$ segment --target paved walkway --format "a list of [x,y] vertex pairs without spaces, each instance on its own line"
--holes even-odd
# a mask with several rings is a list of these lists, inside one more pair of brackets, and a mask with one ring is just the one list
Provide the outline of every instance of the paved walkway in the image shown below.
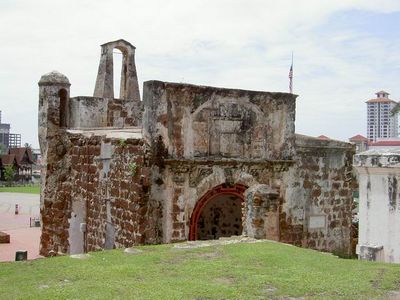
[[26,214],[34,216],[40,214],[40,195],[36,194],[12,193],[0,192],[0,213],[9,213],[14,214],[15,210],[15,205],[18,204],[20,214]]
[[[39,217],[40,213],[40,196],[33,194],[7,193],[0,192],[0,231],[10,234],[10,244],[0,244],[0,261],[15,261],[15,252],[18,250],[28,250],[28,259],[34,259],[39,257],[39,244],[41,231],[40,228],[30,227],[30,217]],[[15,204],[18,204],[19,208],[19,214],[15,216]]]

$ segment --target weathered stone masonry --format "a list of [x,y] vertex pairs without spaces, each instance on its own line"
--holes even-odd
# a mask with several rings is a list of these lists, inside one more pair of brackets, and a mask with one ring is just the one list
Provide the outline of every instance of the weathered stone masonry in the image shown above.
[[[57,177],[54,189],[54,202],[44,204],[45,208],[42,212],[43,224],[48,227],[53,224],[58,228],[53,234],[60,236],[59,242],[52,241],[51,234],[43,230],[42,241],[42,253],[47,254],[45,248],[59,252],[77,252],[98,250],[103,248],[126,247],[136,244],[159,242],[157,232],[150,220],[157,217],[158,206],[152,207],[148,197],[148,180],[149,169],[145,160],[145,153],[149,147],[140,139],[129,139],[122,141],[99,136],[86,137],[79,134],[68,134],[68,151],[59,163],[58,168],[64,170],[68,170],[68,176],[65,172],[53,173],[52,177]],[[86,231],[81,233],[80,223],[86,223]],[[47,248],[46,244],[54,244]]]
[[[353,146],[342,142],[314,139],[300,135],[296,136],[297,163],[290,174],[291,178],[287,178],[289,192],[292,199],[304,199],[304,204],[298,203],[284,213],[281,224],[282,227],[288,226],[292,221],[298,222],[299,213],[293,214],[293,208],[304,206],[304,213],[299,210],[304,219],[304,224],[307,228],[302,239],[303,246],[320,250],[337,251],[346,255],[350,246],[350,231],[352,216],[352,192],[357,189],[357,183],[353,175],[352,160],[354,152]],[[282,238],[282,240],[290,241],[290,237]],[[297,241],[301,232],[298,232]],[[293,228],[292,232],[297,231]]]
[[[258,238],[266,238],[325,251],[350,252],[350,233],[352,190],[355,181],[351,175],[351,160],[354,150],[350,144],[336,141],[323,141],[295,134],[294,122],[296,96],[291,94],[250,91],[151,81],[144,83],[142,103],[139,98],[133,46],[122,40],[102,45],[101,59],[94,97],[69,97],[69,81],[64,75],[54,72],[45,75],[40,79],[39,129],[42,153],[46,162],[41,198],[42,222],[41,254],[46,255],[53,253],[73,253],[150,243],[171,242],[202,238],[216,238],[233,234],[244,234]],[[112,89],[112,48],[120,49],[126,57],[123,64],[121,88],[121,99],[114,99]]]

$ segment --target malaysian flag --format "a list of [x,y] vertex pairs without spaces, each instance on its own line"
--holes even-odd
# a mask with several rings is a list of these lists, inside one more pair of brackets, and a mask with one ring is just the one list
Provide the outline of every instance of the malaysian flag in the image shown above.
[[292,55],[292,61],[289,73],[289,92],[292,93],[293,93],[293,52]]

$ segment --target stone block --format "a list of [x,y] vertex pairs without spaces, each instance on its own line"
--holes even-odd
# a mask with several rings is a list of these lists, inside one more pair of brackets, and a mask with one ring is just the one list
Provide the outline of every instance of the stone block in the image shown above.
[[375,261],[379,259],[380,257],[380,252],[383,251],[383,246],[379,245],[357,245],[358,251],[359,259],[364,260],[371,261]]

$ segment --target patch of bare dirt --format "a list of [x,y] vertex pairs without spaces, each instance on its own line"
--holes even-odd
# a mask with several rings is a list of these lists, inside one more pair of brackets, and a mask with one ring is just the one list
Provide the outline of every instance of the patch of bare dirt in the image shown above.
[[379,271],[377,275],[376,274],[376,279],[372,280],[371,281],[372,285],[374,289],[378,289],[382,286],[381,285],[385,272],[387,271],[384,269],[379,269]]
[[221,252],[207,252],[205,253],[195,253],[195,256],[205,258],[215,258],[223,256]]
[[220,278],[216,278],[215,281],[220,284],[228,285],[232,285],[236,282],[235,281],[234,277],[218,277]]

